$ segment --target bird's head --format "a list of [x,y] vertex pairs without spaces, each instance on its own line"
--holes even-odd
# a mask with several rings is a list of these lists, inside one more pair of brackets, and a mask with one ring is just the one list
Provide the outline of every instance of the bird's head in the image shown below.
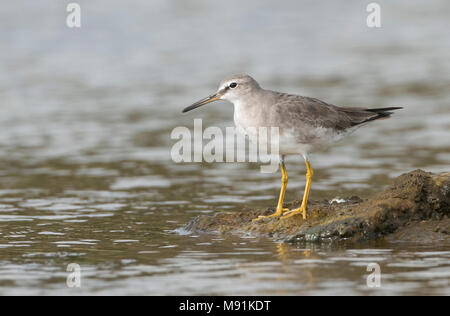
[[256,90],[261,89],[259,85],[251,76],[247,75],[233,75],[224,80],[220,83],[218,88],[216,92],[207,97],[196,102],[183,110],[183,113],[187,112],[206,104],[219,100],[226,100],[234,103],[244,96]]

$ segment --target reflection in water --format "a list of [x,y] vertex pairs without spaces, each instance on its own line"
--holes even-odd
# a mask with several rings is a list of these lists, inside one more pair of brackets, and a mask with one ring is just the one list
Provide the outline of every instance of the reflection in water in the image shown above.
[[[279,189],[279,174],[261,174],[256,164],[175,164],[170,160],[171,130],[177,126],[193,127],[193,118],[202,117],[205,126],[232,124],[232,106],[221,102],[193,115],[182,116],[179,111],[192,101],[214,89],[217,81],[233,72],[251,73],[264,87],[312,96],[344,106],[405,106],[405,110],[389,120],[367,126],[336,147],[311,157],[317,172],[311,199],[328,199],[358,195],[366,197],[386,185],[391,178],[417,167],[436,172],[448,171],[450,156],[450,121],[448,107],[450,101],[449,50],[446,23],[449,4],[445,1],[431,5],[408,1],[382,4],[387,16],[385,25],[375,32],[364,27],[365,9],[358,0],[335,4],[289,1],[280,6],[268,1],[202,3],[135,0],[125,6],[119,1],[108,1],[108,6],[89,2],[81,5],[89,17],[76,32],[61,26],[63,3],[34,6],[18,1],[3,4],[0,13],[0,39],[3,49],[0,55],[0,131],[0,294],[337,294],[449,294],[449,245],[445,243],[424,245],[379,243],[360,245],[289,245],[262,238],[175,233],[177,229],[199,214],[210,214],[220,210],[235,211],[245,207],[275,206]],[[288,161],[291,172],[287,200],[300,198],[305,172],[302,160],[292,156]],[[377,290],[366,287],[366,266],[373,261],[381,265],[383,286]],[[66,288],[67,264],[78,263],[82,268],[82,288]],[[311,21],[333,21],[321,26]]]

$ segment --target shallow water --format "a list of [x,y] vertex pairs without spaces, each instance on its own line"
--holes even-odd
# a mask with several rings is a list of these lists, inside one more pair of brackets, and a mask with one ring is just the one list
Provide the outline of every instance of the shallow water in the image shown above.
[[[365,5],[355,0],[325,5],[310,1],[289,1],[280,6],[268,1],[229,1],[218,3],[191,1],[129,1],[125,7],[121,1],[82,1],[82,28],[76,31],[64,25],[66,15],[63,3],[31,4],[25,1],[6,2],[0,9],[0,116],[0,294],[306,294],[450,294],[449,243],[422,244],[376,243],[357,245],[286,245],[262,238],[179,234],[176,230],[197,215],[218,211],[273,206],[276,202],[280,183],[278,174],[261,174],[257,164],[238,163],[228,164],[174,164],[170,158],[170,133],[175,126],[193,127],[193,118],[203,118],[204,126],[232,126],[232,106],[223,101],[187,115],[179,114],[182,108],[213,91],[221,79],[233,72],[251,73],[264,87],[318,97],[332,103],[351,106],[405,106],[393,118],[363,127],[336,147],[311,156],[316,173],[311,199],[327,199],[356,195],[367,197],[383,188],[392,178],[418,167],[434,172],[449,171],[450,153],[450,42],[447,34],[449,2],[382,1],[382,28],[375,30],[365,27]],[[300,197],[305,173],[301,158],[289,157],[286,161],[290,177],[287,200]],[[82,287],[66,287],[67,267],[72,262],[82,266]],[[379,263],[382,273],[381,288],[369,288],[366,283],[368,263]]]

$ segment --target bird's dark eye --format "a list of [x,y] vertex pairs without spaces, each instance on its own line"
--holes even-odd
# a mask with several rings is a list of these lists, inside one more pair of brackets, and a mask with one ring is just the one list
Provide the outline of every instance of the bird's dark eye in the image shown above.
[[232,89],[237,87],[237,83],[235,82],[231,82],[233,83],[230,83],[229,87],[232,88]]

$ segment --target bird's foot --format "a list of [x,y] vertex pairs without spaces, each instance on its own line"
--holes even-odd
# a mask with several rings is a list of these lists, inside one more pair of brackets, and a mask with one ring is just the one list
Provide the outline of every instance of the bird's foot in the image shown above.
[[303,219],[306,219],[306,207],[302,205],[299,208],[291,210],[287,212],[280,217],[280,219],[285,219],[289,218],[298,214],[302,214]]
[[256,222],[262,219],[267,218],[281,217],[284,213],[286,213],[290,211],[288,208],[284,208],[280,209],[276,209],[278,210],[274,213],[270,215],[266,216],[261,216],[263,215],[256,217],[258,218],[253,219],[253,222]]

